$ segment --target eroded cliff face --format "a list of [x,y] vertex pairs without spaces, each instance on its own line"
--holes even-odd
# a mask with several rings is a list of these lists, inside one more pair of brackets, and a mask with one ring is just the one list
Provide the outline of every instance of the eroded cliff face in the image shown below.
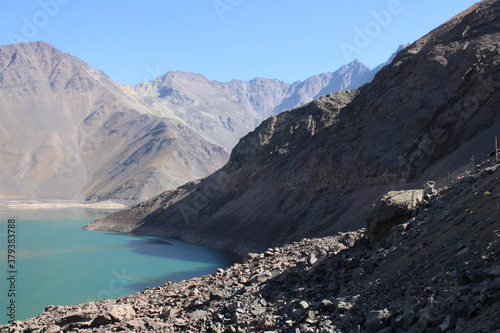
[[435,180],[469,163],[471,155],[483,156],[493,150],[493,139],[500,129],[498,106],[500,102],[499,85],[500,1],[483,1],[439,27],[398,54],[393,61],[376,75],[373,81],[357,90],[330,94],[299,108],[269,118],[254,131],[241,139],[233,151],[227,165],[210,177],[166,193],[131,208],[94,222],[87,228],[125,231],[179,237],[191,242],[241,252],[256,251],[302,238],[330,234],[336,231],[354,230],[364,225],[371,203],[388,191],[421,186],[424,180]]

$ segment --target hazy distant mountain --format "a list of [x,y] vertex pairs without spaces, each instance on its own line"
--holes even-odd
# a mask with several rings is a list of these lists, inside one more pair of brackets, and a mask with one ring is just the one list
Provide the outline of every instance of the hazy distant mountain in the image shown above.
[[317,75],[304,80],[289,84],[276,79],[257,78],[247,82],[234,80],[229,82],[220,82],[211,80],[202,75],[182,72],[170,72],[150,82],[140,84],[133,89],[142,98],[146,106],[153,112],[164,117],[168,117],[184,121],[208,140],[224,147],[230,151],[242,136],[251,131],[265,119],[270,116],[306,103],[320,96],[340,90],[357,88],[371,80],[376,73],[356,60],[336,71]]
[[305,103],[321,95],[339,90],[356,88],[371,80],[376,73],[356,60],[335,72],[317,75],[300,82],[289,84],[276,79],[257,78],[247,82],[243,81],[217,82],[198,74],[179,72],[170,72],[154,80],[131,87],[114,82],[102,72],[91,67],[81,60],[59,51],[49,44],[41,42],[0,46],[0,197],[20,197],[100,200],[108,199],[143,200],[192,180],[207,176],[224,165],[228,161],[230,151],[239,140],[269,116]]
[[135,95],[132,88],[114,82],[102,72],[94,69],[81,60],[59,51],[47,43],[38,42],[32,43],[0,46],[0,194],[4,197],[22,197],[80,199],[114,199],[137,200],[146,198],[187,181],[207,175],[219,168],[226,162],[228,155],[222,148],[206,141],[198,134],[183,123],[173,119],[165,119],[151,114]]
[[309,102],[321,96],[338,91],[357,88],[370,81],[376,73],[357,60],[355,60],[350,63],[343,66],[337,71],[316,75],[301,82],[294,83],[290,88],[291,93],[286,97],[274,111],[273,115],[283,111],[291,109]]
[[289,85],[278,80],[264,79],[255,79],[248,82],[240,81],[233,81],[226,83],[209,80],[204,75],[181,72],[170,72],[152,81],[141,84],[134,88],[137,95],[141,97],[150,111],[162,116],[181,120],[209,140],[224,147],[229,152],[240,138],[256,127],[284,98]]

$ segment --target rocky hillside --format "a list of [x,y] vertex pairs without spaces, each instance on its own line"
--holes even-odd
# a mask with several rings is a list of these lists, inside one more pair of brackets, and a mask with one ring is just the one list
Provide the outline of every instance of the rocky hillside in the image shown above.
[[288,243],[306,237],[330,235],[336,232],[355,230],[364,225],[372,203],[387,191],[421,187],[424,181],[438,179],[469,163],[472,155],[483,157],[494,149],[494,137],[500,133],[499,93],[500,67],[500,1],[483,1],[452,19],[398,53],[391,63],[380,71],[371,82],[356,90],[343,91],[325,96],[299,108],[270,117],[254,131],[243,138],[232,151],[230,160],[223,168],[207,178],[164,193],[150,200],[92,223],[88,229],[115,230],[181,238],[190,242],[229,250],[242,254]]
[[42,198],[137,201],[146,199],[195,179],[203,178],[223,166],[229,158],[229,152],[239,139],[271,114],[308,102],[320,94],[351,87],[356,87],[370,80],[375,73],[356,61],[334,73],[326,73],[292,85],[277,80],[255,79],[249,82],[235,81],[224,83],[209,80],[201,75],[177,72],[168,73],[153,81],[130,87],[114,82],[102,72],[92,68],[86,63],[43,42],[0,46],[0,193],[0,198]]
[[327,333],[376,332],[382,333],[407,332],[492,333],[500,330],[498,315],[500,294],[500,262],[499,211],[500,164],[491,159],[477,166],[474,173],[469,171],[450,182],[452,187],[430,195],[420,206],[412,207],[400,224],[388,229],[389,233],[377,243],[367,236],[364,229],[316,239],[305,239],[283,247],[271,248],[260,254],[249,254],[242,263],[210,275],[180,282],[173,282],[126,297],[74,306],[50,306],[37,317],[0,328],[0,332],[110,332],[114,331],[145,332],[317,332]]

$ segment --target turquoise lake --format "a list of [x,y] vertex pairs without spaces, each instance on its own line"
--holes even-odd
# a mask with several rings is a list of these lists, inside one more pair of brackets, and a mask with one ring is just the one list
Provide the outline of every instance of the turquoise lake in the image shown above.
[[[106,232],[81,230],[83,226],[95,219],[109,214],[111,211],[80,208],[40,209],[14,209],[0,208],[0,324],[6,324],[10,319],[8,306],[14,298],[16,321],[32,317],[43,311],[47,305],[68,305],[119,297],[163,284],[169,281],[178,281],[215,272],[219,268],[225,268],[240,259],[231,253],[193,245],[175,239]],[[15,297],[9,296],[10,283],[7,279],[12,275],[8,266],[8,219],[15,219]]]

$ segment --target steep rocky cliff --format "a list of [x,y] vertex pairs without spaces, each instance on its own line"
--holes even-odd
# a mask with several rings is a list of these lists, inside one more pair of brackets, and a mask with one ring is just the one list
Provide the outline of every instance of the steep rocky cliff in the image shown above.
[[299,108],[270,117],[254,131],[241,139],[232,152],[230,160],[221,170],[198,182],[191,183],[93,223],[88,228],[93,229],[116,230],[179,237],[188,241],[243,253],[260,250],[306,237],[327,235],[337,231],[354,230],[364,225],[371,204],[388,191],[421,186],[423,181],[437,179],[469,163],[472,155],[484,156],[493,149],[494,136],[500,132],[500,118],[498,107],[500,100],[499,88],[500,1],[488,0],[480,3],[452,19],[398,53],[392,62],[378,73],[372,82],[357,90],[345,91],[325,96]]

